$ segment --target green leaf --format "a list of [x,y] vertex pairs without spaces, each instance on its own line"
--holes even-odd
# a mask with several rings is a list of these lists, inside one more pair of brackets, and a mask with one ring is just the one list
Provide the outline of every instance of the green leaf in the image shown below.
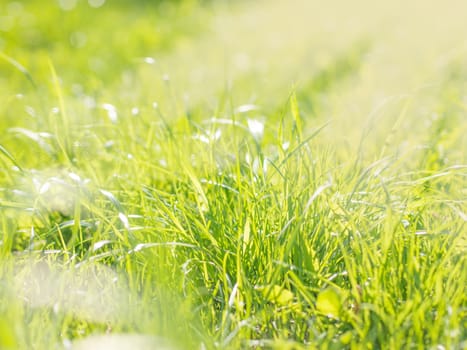
[[340,336],[340,342],[345,345],[349,344],[352,341],[353,337],[353,333],[350,331],[348,331],[344,333]]
[[293,300],[294,296],[293,292],[278,285],[273,285],[272,287],[266,288],[262,288],[263,294],[270,302],[275,303],[282,305],[286,305],[290,304]]
[[250,231],[251,233],[250,225],[250,221],[251,220],[247,219],[244,227],[243,234],[243,242],[242,249],[244,254],[245,252],[245,250],[249,243],[250,239]]
[[21,64],[17,61],[3,52],[0,52],[0,58],[7,62],[24,75],[31,84],[36,90],[37,86],[28,70]]
[[334,318],[338,318],[342,305],[342,299],[340,293],[334,288],[327,288],[319,293],[316,303],[316,307],[318,311],[327,316]]
[[299,110],[298,103],[295,91],[293,91],[290,97],[290,101],[291,111],[295,124],[295,127],[300,141],[302,138],[302,130],[301,119]]
[[4,147],[0,145],[0,153],[1,153],[6,157],[21,171],[23,171],[22,169],[15,159]]

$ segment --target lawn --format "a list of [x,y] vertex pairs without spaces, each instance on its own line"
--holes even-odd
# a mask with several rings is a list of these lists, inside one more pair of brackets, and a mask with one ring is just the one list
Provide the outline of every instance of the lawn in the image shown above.
[[5,0],[0,2],[0,349],[174,349],[467,349],[467,39],[466,4],[462,0],[373,2],[369,0],[319,2],[302,0],[244,1]]

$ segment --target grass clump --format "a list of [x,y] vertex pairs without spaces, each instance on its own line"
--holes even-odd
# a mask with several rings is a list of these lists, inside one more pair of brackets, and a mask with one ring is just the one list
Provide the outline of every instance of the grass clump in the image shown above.
[[[33,1],[1,5],[16,20],[3,29],[1,62],[0,149],[0,349],[99,348],[239,349],[244,348],[287,349],[463,349],[466,345],[466,137],[463,60],[466,54],[460,42],[451,56],[443,57],[446,35],[430,43],[403,41],[388,27],[375,26],[372,15],[355,24],[343,21],[354,9],[323,5],[323,16],[314,15],[315,30],[306,31],[302,26],[310,20],[300,12],[315,6],[294,0],[295,8],[282,2],[227,4],[184,2],[134,5],[115,3],[91,9],[84,1],[66,11],[58,5],[45,12]],[[343,38],[323,41],[318,33],[329,29],[333,18],[341,21]],[[399,52],[400,67],[386,62],[386,45]],[[408,18],[400,25],[408,32],[429,28]],[[389,5],[374,17],[389,21],[398,8]],[[253,15],[260,40],[241,35],[250,26]],[[424,52],[427,58],[414,65],[404,52]],[[464,23],[454,9],[441,8],[452,16],[451,25],[456,28]],[[66,14],[60,30],[40,31]],[[77,49],[77,32],[86,33],[87,43]],[[102,47],[103,37],[114,31],[123,41],[114,38]],[[41,37],[28,44],[17,44],[16,38]],[[93,57],[106,63],[95,71]],[[78,21],[86,13],[93,27]],[[444,60],[433,70],[433,61],[442,56]],[[228,27],[235,18],[244,26]]]

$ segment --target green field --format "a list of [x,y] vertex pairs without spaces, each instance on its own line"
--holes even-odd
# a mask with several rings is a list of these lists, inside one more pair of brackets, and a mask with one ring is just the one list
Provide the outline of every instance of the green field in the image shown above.
[[248,1],[0,0],[0,350],[27,349],[176,349],[467,349],[467,3],[462,0],[327,1],[301,0]]

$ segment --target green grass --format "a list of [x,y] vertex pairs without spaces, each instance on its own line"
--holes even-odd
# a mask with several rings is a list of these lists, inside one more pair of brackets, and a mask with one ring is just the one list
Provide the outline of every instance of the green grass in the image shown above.
[[467,189],[467,130],[465,14],[466,6],[457,0],[421,8],[401,1],[376,5],[364,0],[351,4],[293,1],[224,3],[116,1],[95,9],[82,0],[69,12],[56,5],[31,0],[0,5],[0,349],[112,349],[119,348],[230,349],[463,349],[467,347]]

